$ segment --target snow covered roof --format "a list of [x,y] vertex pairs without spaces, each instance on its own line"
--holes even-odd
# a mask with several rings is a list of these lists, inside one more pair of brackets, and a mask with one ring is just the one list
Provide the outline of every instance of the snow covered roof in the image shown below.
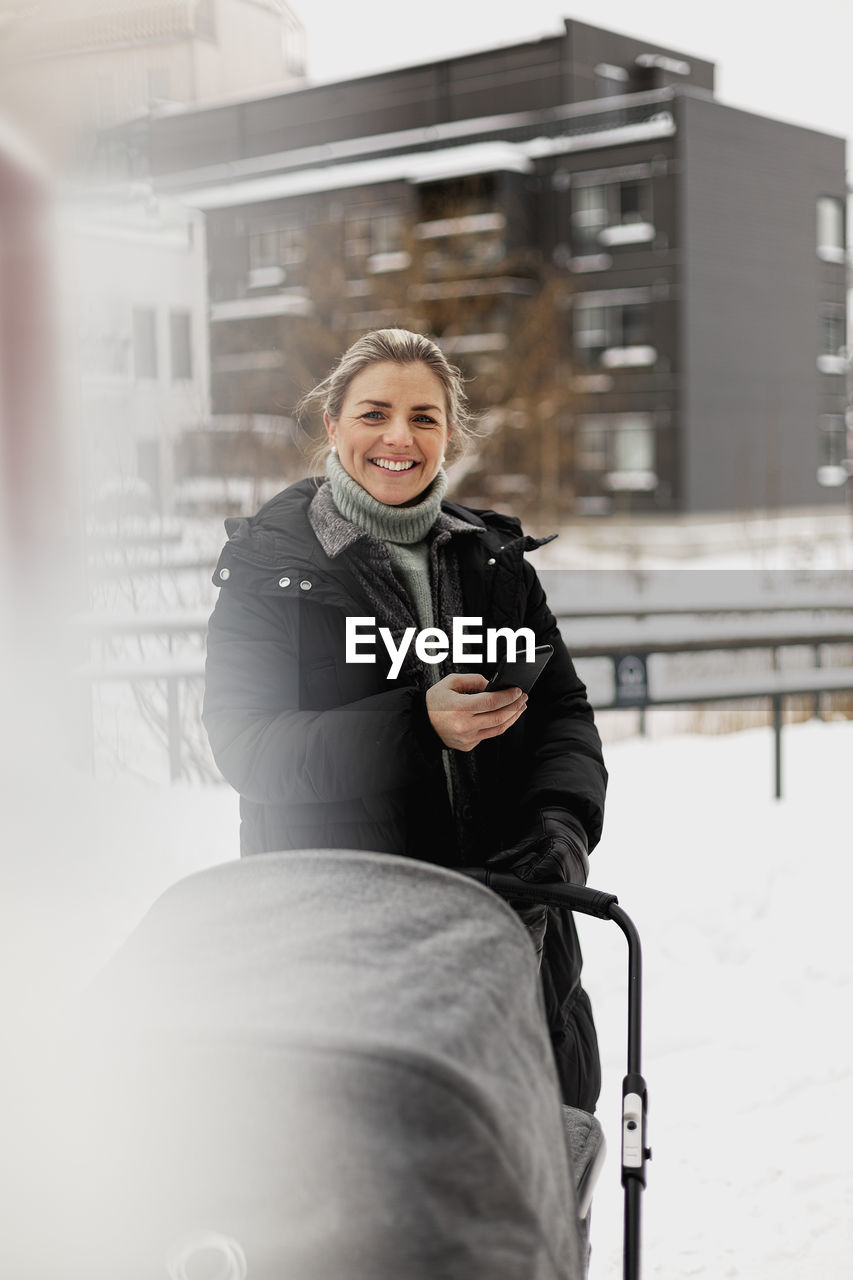
[[614,128],[539,138],[524,142],[485,141],[392,156],[376,156],[358,161],[258,177],[188,192],[181,197],[186,203],[202,210],[223,209],[331,190],[353,188],[391,182],[421,183],[468,175],[497,172],[533,172],[535,159],[576,151],[593,149],[674,135],[677,128],[670,112],[660,112],[651,119]]
[[507,142],[483,142],[403,155],[375,157],[357,162],[267,176],[187,193],[182,197],[186,203],[203,210],[208,210],[252,204],[298,195],[398,181],[419,183],[484,172],[514,171],[523,173],[532,171],[534,164],[521,145]]
[[663,111],[649,119],[608,129],[550,137],[541,137],[525,145],[529,154],[538,158],[582,150],[588,150],[675,135],[676,125],[671,112]]

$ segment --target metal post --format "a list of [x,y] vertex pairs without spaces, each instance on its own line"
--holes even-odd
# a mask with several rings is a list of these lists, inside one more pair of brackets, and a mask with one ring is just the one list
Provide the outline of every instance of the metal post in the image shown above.
[[783,717],[782,696],[777,694],[772,697],[773,715],[774,749],[774,798],[778,800],[782,795],[782,737]]
[[640,1274],[641,1242],[641,1195],[643,1187],[639,1180],[633,1179],[625,1184],[625,1219],[623,1249],[623,1280],[639,1280]]
[[[818,721],[824,721],[824,696],[819,692],[815,694],[813,715]],[[822,649],[819,643],[813,644],[813,664],[816,669],[822,668]]]
[[181,734],[179,688],[179,677],[172,675],[167,678],[167,704],[170,780],[173,784],[181,778]]
[[646,1183],[646,1163],[652,1156],[647,1144],[647,1089],[641,1070],[642,962],[641,946],[636,927],[621,907],[614,903],[610,908],[610,918],[622,929],[628,944],[628,1024],[627,1073],[623,1080],[622,1152],[622,1183],[624,1190],[624,1225],[623,1280],[639,1280],[641,1251],[641,1195]]

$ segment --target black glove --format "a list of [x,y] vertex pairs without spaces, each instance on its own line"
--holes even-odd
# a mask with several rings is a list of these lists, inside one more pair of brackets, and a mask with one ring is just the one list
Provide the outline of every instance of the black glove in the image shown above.
[[585,885],[588,873],[588,847],[586,834],[581,824],[569,811],[559,808],[548,808],[540,812],[536,829],[515,845],[489,858],[485,865],[491,869],[513,874],[530,883],[560,882]]
[[[515,875],[529,883],[568,883],[585,885],[588,873],[588,844],[584,828],[569,811],[558,808],[548,808],[540,812],[536,829],[515,845],[489,858],[485,864],[488,869]],[[529,930],[541,965],[547,921],[547,907],[511,899],[510,903]]]

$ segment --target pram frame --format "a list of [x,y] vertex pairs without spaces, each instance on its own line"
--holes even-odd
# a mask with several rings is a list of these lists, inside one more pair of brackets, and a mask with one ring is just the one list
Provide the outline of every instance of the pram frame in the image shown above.
[[622,1088],[621,1161],[621,1180],[624,1192],[623,1280],[640,1280],[641,1252],[641,1194],[646,1184],[646,1164],[651,1158],[651,1151],[647,1144],[647,1086],[642,1074],[642,949],[638,931],[632,920],[619,905],[616,895],[590,888],[562,883],[538,884],[528,882],[509,874],[493,872],[486,868],[466,868],[466,874],[495,891],[503,898],[568,909],[616,923],[626,938],[628,949],[627,1036],[627,1069]]

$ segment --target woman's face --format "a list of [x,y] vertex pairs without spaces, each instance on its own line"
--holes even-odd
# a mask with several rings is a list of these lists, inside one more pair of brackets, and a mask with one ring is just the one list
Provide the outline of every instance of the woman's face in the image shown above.
[[337,421],[332,421],[326,413],[324,419],[330,442],[336,446],[339,459],[346,471],[375,498],[388,505],[399,506],[413,502],[430,484],[439,470],[452,429],[448,421],[444,388],[439,378],[423,363],[400,364],[388,361],[371,364],[354,377],[350,383]]

